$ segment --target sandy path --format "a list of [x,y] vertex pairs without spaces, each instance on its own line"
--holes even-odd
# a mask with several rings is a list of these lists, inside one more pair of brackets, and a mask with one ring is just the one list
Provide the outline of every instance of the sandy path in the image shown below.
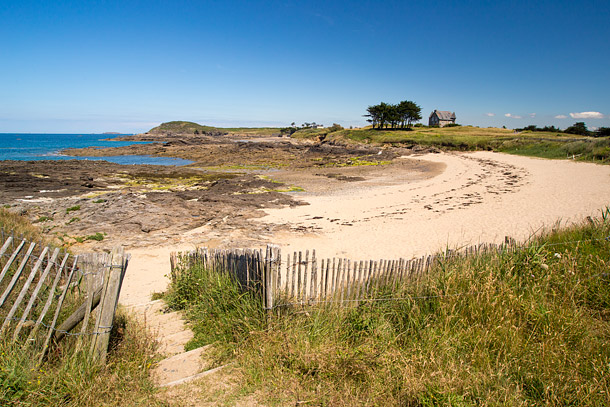
[[272,237],[273,242],[281,245],[284,251],[315,249],[320,256],[345,256],[357,259],[407,257],[423,255],[448,246],[453,247],[481,242],[502,242],[506,235],[522,241],[542,227],[553,226],[557,220],[567,223],[580,220],[589,215],[597,215],[602,208],[610,204],[610,166],[564,161],[536,159],[488,152],[478,152],[465,154],[431,154],[416,158],[402,158],[444,163],[447,167],[443,173],[431,179],[410,181],[394,186],[359,186],[355,183],[354,188],[321,196],[299,194],[310,205],[293,208],[267,210],[268,215],[260,221],[290,225],[294,231],[279,233]]
[[131,257],[122,287],[119,302],[124,305],[131,307],[150,302],[152,293],[157,292],[164,292],[170,280],[166,277],[170,272],[170,252],[175,251],[188,250],[192,247],[170,246],[161,246],[159,247],[135,248],[127,250]]

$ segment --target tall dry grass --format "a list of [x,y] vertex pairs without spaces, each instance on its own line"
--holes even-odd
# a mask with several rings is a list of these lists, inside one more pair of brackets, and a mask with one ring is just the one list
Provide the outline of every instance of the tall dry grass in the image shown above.
[[[152,406],[165,404],[157,399],[155,389],[149,377],[149,371],[156,358],[155,353],[156,343],[140,322],[120,311],[115,317],[111,334],[110,345],[106,366],[93,361],[87,351],[76,352],[76,338],[67,338],[56,345],[52,345],[48,356],[41,365],[39,361],[39,349],[34,346],[28,346],[21,341],[16,344],[12,344],[12,336],[6,335],[0,336],[0,405],[5,406]],[[0,228],[31,240],[44,242],[44,236],[33,226],[20,216],[3,209],[0,212]],[[70,313],[76,304],[65,304],[61,312]],[[86,337],[84,349],[88,349],[89,337]],[[28,335],[21,335],[24,340]],[[74,331],[79,332],[78,326]]]
[[[537,238],[515,251],[461,258],[449,258],[439,262],[425,278],[407,282],[397,289],[381,289],[374,301],[365,301],[354,307],[333,308],[315,307],[278,311],[273,317],[245,323],[244,319],[257,318],[258,314],[232,309],[228,313],[223,303],[200,305],[207,297],[204,290],[182,306],[206,311],[192,314],[195,326],[201,322],[220,331],[241,327],[230,335],[210,336],[208,340],[216,344],[221,358],[234,360],[243,373],[241,392],[246,389],[267,404],[290,405],[296,404],[346,406],[350,405],[442,406],[506,405],[515,406],[569,405],[610,406],[610,240],[610,211],[606,210],[599,219]],[[254,307],[255,303],[247,303],[245,310]]]

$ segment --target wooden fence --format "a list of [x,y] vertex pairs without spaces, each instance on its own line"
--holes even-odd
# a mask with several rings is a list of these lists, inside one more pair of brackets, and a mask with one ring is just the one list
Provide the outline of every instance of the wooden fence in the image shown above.
[[57,248],[45,247],[14,236],[2,233],[3,241],[0,250],[0,340],[34,349],[41,362],[57,342],[67,337],[71,338],[72,344],[66,348],[91,352],[94,357],[104,362],[117,303],[129,256],[124,254],[121,248],[109,253],[96,253],[74,256]]
[[515,248],[517,243],[508,237],[503,245],[481,244],[460,250],[448,251],[440,255],[432,255],[409,259],[356,261],[343,258],[318,259],[315,250],[288,254],[283,263],[280,249],[276,246],[268,246],[263,255],[263,250],[210,250],[205,248],[183,253],[171,253],[172,281],[174,281],[192,265],[197,264],[232,275],[244,288],[257,290],[261,294],[265,309],[272,309],[281,306],[316,304],[320,303],[341,304],[356,302],[375,297],[381,287],[393,289],[403,281],[423,275],[441,258],[456,256],[463,256],[500,251]]
[[265,308],[272,308],[274,303],[273,291],[268,288],[273,286],[276,276],[280,274],[281,256],[278,246],[268,245],[265,251],[258,249],[210,250],[206,248],[201,248],[190,252],[170,254],[171,272],[170,278],[173,283],[179,278],[181,273],[188,272],[190,267],[197,265],[220,272],[228,273],[245,289],[254,291],[260,294]]

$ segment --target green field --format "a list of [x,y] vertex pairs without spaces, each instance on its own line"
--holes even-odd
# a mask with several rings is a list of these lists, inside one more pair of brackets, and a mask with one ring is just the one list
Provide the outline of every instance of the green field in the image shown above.
[[561,133],[537,132],[528,131],[518,132],[509,129],[489,128],[482,128],[467,126],[441,128],[417,127],[410,131],[398,130],[374,130],[370,128],[351,130],[346,129],[328,133],[328,129],[306,129],[295,132],[292,137],[298,139],[318,139],[322,138],[326,141],[343,142],[353,142],[369,144],[381,144],[410,147],[417,145],[438,148],[443,150],[470,151],[482,150],[503,152],[512,154],[555,159],[571,159],[603,163],[610,163],[610,137],[597,138]]

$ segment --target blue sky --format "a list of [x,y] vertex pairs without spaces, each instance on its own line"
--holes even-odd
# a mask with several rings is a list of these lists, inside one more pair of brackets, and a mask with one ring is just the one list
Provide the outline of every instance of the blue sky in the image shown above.
[[425,119],[434,109],[455,111],[460,124],[519,127],[531,124],[565,127],[582,120],[590,127],[610,126],[610,1],[559,1],[361,1],[55,1],[0,0],[0,132],[142,132],[164,121],[185,120],[216,126],[283,126],[295,121],[359,126],[365,124],[363,116],[368,105],[413,100],[421,106]]

